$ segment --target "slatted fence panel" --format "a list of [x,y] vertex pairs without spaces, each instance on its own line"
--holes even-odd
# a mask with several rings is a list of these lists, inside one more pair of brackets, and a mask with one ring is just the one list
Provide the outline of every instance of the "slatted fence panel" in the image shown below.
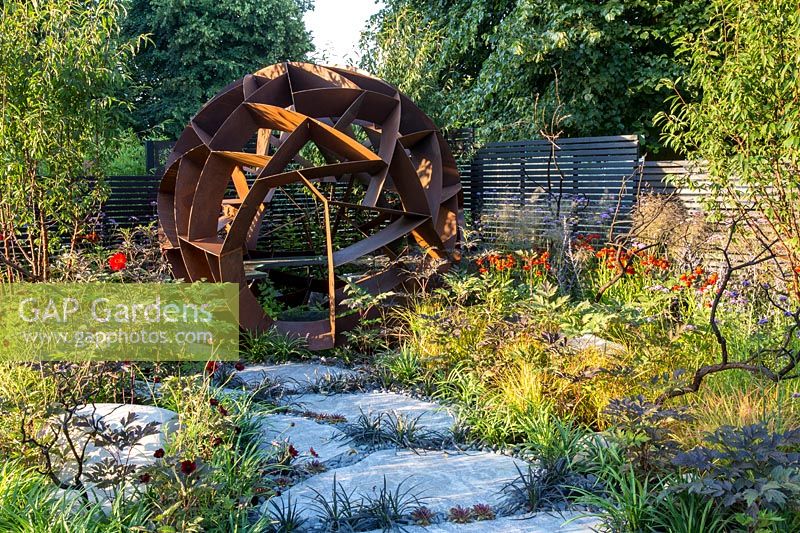
[[[703,200],[706,193],[702,188],[708,181],[707,175],[701,165],[694,162],[682,160],[671,160],[669,161],[647,161],[643,163],[641,178],[641,193],[651,192],[658,194],[671,194],[680,199],[684,206],[690,211],[703,211]],[[688,181],[692,183],[691,187],[680,186]]]
[[[608,136],[601,137],[559,139],[555,146],[547,140],[536,140],[490,143],[478,150],[473,168],[473,200],[485,233],[491,236],[517,234],[514,238],[524,240],[565,214],[574,214],[582,231],[606,231],[615,212],[627,214],[634,202],[639,153],[637,136]],[[625,221],[617,221],[622,227]]]
[[470,128],[461,128],[444,132],[444,136],[456,161],[461,178],[462,190],[464,198],[464,210],[469,215],[473,210],[474,199],[473,194],[474,185],[473,180],[479,178],[479,176],[473,176],[473,170],[476,150],[474,129]]
[[109,195],[102,208],[108,222],[112,221],[122,228],[152,222],[157,218],[156,205],[156,198],[161,177],[153,175],[145,176],[106,176],[106,183],[109,188]]

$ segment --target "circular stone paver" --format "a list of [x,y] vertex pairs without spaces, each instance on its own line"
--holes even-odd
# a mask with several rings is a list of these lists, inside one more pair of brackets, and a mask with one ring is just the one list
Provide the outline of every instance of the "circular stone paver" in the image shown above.
[[420,400],[401,394],[386,392],[370,392],[366,393],[340,394],[334,395],[310,394],[285,397],[284,402],[293,408],[319,414],[334,415],[340,415],[346,418],[348,422],[355,422],[362,413],[376,415],[380,413],[403,415],[411,419],[417,419],[418,428],[430,432],[449,432],[456,423],[456,419],[449,410],[435,403]]
[[356,372],[348,369],[314,363],[287,363],[276,365],[258,365],[250,366],[241,371],[236,371],[233,375],[238,378],[248,387],[253,388],[259,386],[266,378],[279,384],[286,390],[292,392],[302,392],[324,381],[350,378],[357,376]]
[[[458,524],[450,522],[446,522],[425,527],[417,526],[403,526],[403,530],[407,533],[591,533],[597,531],[600,522],[594,517],[581,517],[577,514],[567,512],[560,514],[541,512],[501,518],[489,521],[478,521],[466,524]],[[380,533],[379,529],[368,533]]]
[[265,505],[264,511],[288,506],[290,500],[300,517],[308,518],[310,527],[319,521],[314,503],[317,492],[330,501],[335,477],[338,489],[355,496],[375,496],[383,486],[385,478],[389,491],[395,491],[401,483],[400,492],[407,491],[435,513],[447,513],[454,505],[471,506],[478,503],[491,505],[494,509],[506,502],[507,497],[503,489],[518,476],[517,468],[524,469],[525,463],[514,458],[487,452],[465,453],[436,451],[415,453],[410,450],[381,450],[350,466],[328,471],[307,479],[285,491],[280,497]]
[[[295,462],[304,463],[316,459],[322,462],[326,462],[353,451],[344,441],[344,433],[330,425],[321,424],[300,416],[282,415],[268,415],[260,418],[265,444],[270,445],[275,441],[279,442],[287,440],[300,452]],[[312,448],[317,455],[315,458],[311,452]]]
[[[121,457],[125,464],[140,466],[148,465],[155,461],[153,454],[156,450],[165,446],[166,442],[165,433],[171,430],[177,422],[177,414],[169,410],[151,406],[107,403],[99,403],[87,406],[77,411],[76,415],[84,417],[91,416],[96,419],[100,419],[112,430],[119,430],[122,426],[122,420],[126,419],[132,412],[136,416],[130,426],[145,426],[152,422],[158,423],[159,432],[144,437]],[[86,448],[86,464],[92,464],[112,456],[112,452],[107,449],[95,446],[91,441]]]

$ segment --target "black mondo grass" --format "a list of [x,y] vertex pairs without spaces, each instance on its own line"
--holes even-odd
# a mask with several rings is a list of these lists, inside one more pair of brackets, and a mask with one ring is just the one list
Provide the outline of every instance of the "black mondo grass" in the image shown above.
[[569,464],[567,459],[563,458],[555,461],[548,467],[537,468],[531,465],[527,465],[523,468],[516,464],[517,478],[505,485],[502,490],[506,493],[510,493],[512,510],[522,508],[529,512],[535,512],[547,508],[554,508],[566,499],[565,484],[569,474]]
[[337,483],[336,475],[334,474],[330,500],[322,493],[312,488],[314,497],[311,505],[326,531],[340,531],[344,532],[360,530],[367,523],[367,518],[363,513],[363,499],[355,495],[355,490],[348,493],[341,483]]
[[402,526],[412,523],[410,517],[413,511],[421,507],[423,503],[422,499],[415,494],[416,484],[405,489],[404,485],[408,479],[401,481],[394,489],[390,489],[385,475],[382,486],[374,496],[366,496],[365,501],[370,514],[376,522],[376,526],[384,531],[397,530],[403,530]]
[[389,445],[411,449],[440,449],[444,444],[453,441],[453,435],[426,429],[421,426],[420,421],[423,415],[411,416],[401,413],[390,412],[373,414],[362,411],[355,422],[345,425],[343,439],[353,444],[375,448],[380,446]]
[[404,526],[415,523],[414,512],[422,507],[423,500],[414,493],[417,486],[406,487],[407,478],[392,489],[385,475],[382,486],[373,488],[371,493],[357,494],[355,489],[349,492],[336,479],[335,474],[330,498],[313,488],[314,496],[312,505],[324,531],[351,532],[379,529],[383,531],[404,531]]
[[295,533],[301,531],[307,519],[299,514],[296,503],[293,503],[289,494],[285,501],[279,502],[273,499],[269,503],[269,508],[268,512],[272,521],[272,530],[276,533]]

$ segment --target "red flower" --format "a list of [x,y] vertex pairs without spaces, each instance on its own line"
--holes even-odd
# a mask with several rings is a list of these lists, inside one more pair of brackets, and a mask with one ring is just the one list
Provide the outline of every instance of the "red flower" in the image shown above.
[[209,402],[211,406],[215,406],[219,405],[219,401],[215,398],[211,398],[209,401]]
[[154,452],[154,457],[158,459],[162,458],[165,456],[165,452],[161,447]]
[[245,367],[244,363],[240,362],[236,362],[234,366],[235,370],[239,371],[243,371],[245,368]]
[[480,274],[485,274],[489,271],[485,268],[480,268],[479,271]]
[[221,405],[219,405],[218,408],[219,413],[223,416],[226,416],[230,413]]
[[312,457],[317,458],[319,457],[319,454],[315,451],[313,447],[312,446],[309,450],[309,454],[310,453]]
[[180,462],[180,468],[181,472],[187,476],[191,474],[196,470],[197,466],[195,461],[185,460]]
[[161,382],[161,378],[158,376],[154,376],[153,379],[153,383],[159,383]]
[[223,440],[221,437],[217,436],[211,439],[211,443],[212,447],[216,447],[220,446],[223,442]]
[[205,370],[207,373],[212,374],[216,372],[219,368],[220,367],[220,363],[216,361],[208,361],[205,366]]
[[83,236],[83,238],[87,241],[91,243],[95,243],[99,241],[99,237],[97,233],[93,231]]
[[140,483],[148,483],[151,479],[151,478],[150,474],[146,473],[144,473],[140,475],[139,478]]
[[292,458],[296,458],[299,454],[298,450],[291,444],[289,444],[288,449],[287,451]]
[[112,255],[108,260],[108,264],[111,270],[115,272],[120,271],[126,268],[127,258],[125,254],[121,252],[119,252]]

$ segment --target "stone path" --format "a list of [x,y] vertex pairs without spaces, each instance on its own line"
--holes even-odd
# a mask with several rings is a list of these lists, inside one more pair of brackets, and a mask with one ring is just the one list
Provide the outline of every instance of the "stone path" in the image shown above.
[[265,444],[272,445],[276,442],[280,444],[286,441],[290,442],[300,454],[296,459],[297,462],[304,463],[316,459],[323,462],[329,462],[353,451],[353,448],[345,443],[345,434],[334,426],[326,424],[321,424],[306,417],[286,415],[268,415],[261,419]]
[[343,416],[347,421],[354,422],[361,414],[376,415],[381,413],[400,415],[417,422],[418,426],[422,429],[433,432],[446,432],[452,430],[456,420],[453,414],[448,410],[434,403],[418,400],[404,395],[388,392],[359,393],[330,395],[314,394],[294,395],[283,398],[283,403],[298,410],[329,415],[336,415]]
[[[425,527],[417,526],[406,526],[402,529],[407,533],[582,533],[594,531],[598,524],[596,519],[589,517],[581,517],[574,513],[567,513],[561,514],[540,512],[542,513],[532,513],[511,517],[505,517],[487,521],[478,521],[466,524],[457,524],[450,522],[446,522]],[[368,533],[380,533],[379,529]]]
[[291,363],[275,365],[252,365],[241,371],[234,372],[234,376],[243,382],[245,386],[255,387],[267,380],[273,383],[278,383],[286,390],[292,392],[301,392],[306,391],[322,383],[356,377],[357,373],[348,369],[311,363]]
[[523,466],[523,462],[504,456],[487,452],[467,453],[451,453],[439,451],[416,452],[408,450],[387,449],[375,452],[353,465],[328,471],[312,477],[294,486],[279,497],[276,503],[280,506],[285,507],[289,498],[295,503],[297,513],[312,525],[317,521],[315,501],[318,493],[332,500],[334,476],[338,491],[353,495],[357,498],[375,498],[386,482],[386,489],[391,492],[407,493],[411,510],[424,505],[435,514],[445,516],[452,507],[460,506],[469,508],[477,504],[485,504],[497,509],[507,503],[507,496],[502,489],[517,476],[516,465]]
[[[101,421],[112,431],[118,431],[123,428],[122,421],[134,413],[130,427],[145,426],[150,423],[156,423],[158,432],[144,437],[135,445],[129,449],[125,449],[122,457],[114,457],[114,451],[107,448],[96,446],[94,442],[89,442],[86,449],[86,464],[91,465],[97,463],[108,457],[119,459],[124,464],[134,466],[145,466],[154,462],[153,454],[156,450],[165,446],[166,442],[165,433],[174,428],[177,421],[177,415],[172,411],[150,406],[104,403],[98,403],[91,406],[87,406],[75,412],[77,417],[90,418]],[[86,437],[78,436],[79,442],[85,441]]]
[[[262,446],[288,447],[290,443],[298,453],[293,463],[300,467],[298,481],[264,504],[261,512],[274,516],[291,508],[303,522],[301,532],[314,533],[325,529],[323,508],[344,495],[351,501],[356,514],[392,498],[405,518],[401,530],[410,533],[543,533],[547,532],[580,533],[592,531],[599,524],[594,518],[581,518],[574,514],[533,513],[523,514],[523,507],[509,486],[528,465],[522,460],[491,452],[458,450],[452,432],[458,422],[454,413],[438,404],[391,392],[344,393],[328,395],[316,393],[320,380],[352,379],[357,375],[354,371],[311,363],[252,366],[236,373],[244,388],[256,388],[265,382],[281,384],[287,394],[280,397],[282,413],[261,415]],[[156,422],[159,431],[147,437],[131,451],[130,464],[143,465],[152,463],[154,450],[164,445],[164,435],[177,423],[175,412],[140,405],[96,404],[93,416],[104,420],[114,429],[132,412],[137,413],[136,426]],[[452,508],[470,509],[483,506],[484,516],[490,519],[461,524],[449,520]],[[425,527],[412,525],[412,512],[423,509],[432,523]],[[89,447],[91,463],[103,460],[105,452]],[[358,532],[377,527],[374,520],[359,524]],[[245,390],[225,389],[229,394],[244,394]],[[395,438],[402,433],[406,439]]]
[[[359,419],[366,415],[372,419],[381,416],[388,420],[414,422],[416,431],[439,435],[449,434],[457,423],[453,412],[437,404],[390,392],[346,393],[329,395],[307,392],[315,389],[320,379],[337,379],[353,377],[355,373],[349,370],[310,363],[249,367],[238,373],[243,382],[255,386],[265,381],[284,383],[290,394],[280,399],[288,414],[265,415],[262,419],[265,445],[283,445],[290,443],[300,452],[296,460],[300,464],[316,459],[329,468],[297,483],[263,506],[263,512],[273,514],[279,509],[293,508],[304,520],[303,531],[321,530],[320,499],[332,503],[335,483],[338,495],[346,494],[354,501],[374,501],[383,490],[402,495],[407,512],[425,506],[430,512],[434,523],[427,527],[403,525],[403,530],[413,533],[477,533],[481,532],[536,533],[555,532],[574,533],[594,531],[597,521],[590,518],[577,518],[574,514],[522,513],[514,503],[508,486],[527,465],[521,460],[495,453],[457,450],[411,450],[388,445],[367,446],[349,438],[346,431],[360,428]],[[478,504],[489,505],[499,518],[465,524],[456,524],[447,520],[450,509],[457,506],[468,508]]]

